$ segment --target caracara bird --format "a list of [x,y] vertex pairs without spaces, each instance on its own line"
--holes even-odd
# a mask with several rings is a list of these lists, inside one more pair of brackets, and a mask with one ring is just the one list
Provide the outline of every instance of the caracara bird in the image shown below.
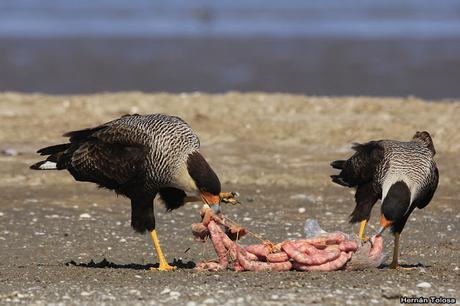
[[352,148],[356,151],[348,160],[338,160],[331,163],[332,168],[341,170],[340,174],[331,176],[333,182],[343,186],[356,188],[355,198],[356,206],[350,217],[350,223],[360,222],[359,239],[368,239],[364,235],[366,225],[370,217],[371,209],[378,199],[382,199],[379,235],[390,226],[394,236],[393,260],[390,267],[395,268],[399,267],[398,263],[400,235],[407,221],[409,216],[416,207],[421,209],[429,204],[437,188],[439,175],[437,167],[434,160],[435,150],[430,134],[425,131],[416,133],[410,141],[406,142],[391,140],[370,141],[364,144],[354,144]]
[[139,233],[149,231],[160,262],[158,270],[171,270],[175,268],[169,265],[162,252],[155,227],[153,200],[158,194],[169,211],[178,208],[187,202],[202,201],[218,212],[220,200],[234,202],[235,193],[221,193],[221,185],[218,177],[200,153],[200,143],[198,137],[187,123],[180,118],[163,114],[143,115],[128,115],[96,127],[66,133],[65,136],[70,138],[68,143],[55,145],[40,149],[37,153],[48,156],[45,160],[32,165],[30,169],[41,170],[68,170],[76,180],[96,183],[101,187],[109,189],[127,197],[131,200],[131,226]]

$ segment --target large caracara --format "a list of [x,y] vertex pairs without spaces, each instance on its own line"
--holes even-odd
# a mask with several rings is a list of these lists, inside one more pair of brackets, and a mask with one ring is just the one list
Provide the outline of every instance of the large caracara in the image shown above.
[[96,127],[67,133],[63,136],[70,137],[69,142],[40,149],[38,153],[48,156],[46,160],[33,164],[31,168],[37,170],[68,170],[77,181],[93,182],[127,197],[131,200],[131,226],[139,233],[149,231],[160,262],[159,270],[171,270],[175,268],[169,265],[162,252],[156,232],[153,201],[158,193],[169,211],[180,207],[187,202],[202,201],[218,211],[221,198],[232,201],[233,193],[221,193],[221,186],[218,177],[200,153],[200,143],[197,136],[187,123],[180,118],[163,114],[143,115],[128,115]]
[[435,150],[430,134],[425,131],[416,133],[411,141],[405,142],[390,140],[371,141],[364,144],[356,144],[352,147],[356,152],[347,160],[338,160],[331,163],[332,168],[341,169],[340,174],[331,176],[333,182],[348,187],[357,187],[355,196],[356,206],[350,217],[352,223],[361,222],[359,237],[363,239],[366,225],[370,217],[371,209],[378,199],[382,201],[380,223],[381,227],[380,234],[390,226],[395,237],[393,260],[390,266],[394,268],[398,268],[399,244],[399,238],[409,216],[416,207],[421,209],[429,204],[437,188],[439,176],[437,167],[434,160]]

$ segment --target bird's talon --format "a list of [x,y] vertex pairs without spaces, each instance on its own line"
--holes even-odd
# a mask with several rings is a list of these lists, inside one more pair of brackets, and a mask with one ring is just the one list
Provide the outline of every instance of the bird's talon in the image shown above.
[[168,264],[159,264],[161,265],[157,268],[150,268],[151,271],[172,271],[176,269],[177,268],[176,266],[172,266]]
[[241,204],[238,200],[239,194],[236,192],[223,192],[219,194],[220,200],[220,201],[224,203],[233,205],[240,204]]
[[369,236],[364,236],[360,238],[360,239],[362,243],[371,242],[371,240]]

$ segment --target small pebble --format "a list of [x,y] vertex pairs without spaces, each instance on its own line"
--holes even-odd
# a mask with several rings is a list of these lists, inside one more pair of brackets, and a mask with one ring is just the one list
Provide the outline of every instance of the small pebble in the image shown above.
[[12,148],[6,148],[2,150],[1,153],[6,156],[13,156],[13,157],[18,155],[18,151],[16,149]]
[[307,210],[303,207],[299,207],[301,208],[298,208],[298,212],[301,213],[305,213],[306,211]]
[[172,291],[168,294],[172,297],[177,298],[181,296],[181,293],[177,291]]
[[307,195],[303,194],[294,194],[296,195],[292,195],[291,194],[290,199],[294,200],[307,199],[308,197]]
[[91,218],[91,215],[87,213],[82,213],[84,214],[80,214],[79,218],[82,219],[87,219]]
[[416,285],[416,286],[420,288],[431,288],[431,284],[427,282],[421,282]]
[[215,304],[216,302],[217,301],[213,298],[208,298],[204,300],[203,303],[204,304]]
[[167,294],[172,291],[168,288],[166,288],[162,290],[160,294]]
[[395,288],[384,288],[386,289],[382,289],[382,296],[387,299],[396,299],[402,296],[399,289]]

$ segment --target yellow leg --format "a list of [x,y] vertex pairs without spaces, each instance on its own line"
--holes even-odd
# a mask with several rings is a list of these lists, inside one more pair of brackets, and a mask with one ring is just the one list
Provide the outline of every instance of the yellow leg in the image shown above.
[[400,233],[395,233],[394,243],[393,258],[391,265],[390,263],[390,268],[393,269],[395,269],[399,267],[398,259],[399,257],[399,247]]
[[160,262],[159,261],[159,266],[158,270],[163,271],[170,271],[176,269],[176,267],[174,266],[170,266],[166,260],[163,253],[161,249],[160,243],[158,238],[156,230],[154,230],[150,232],[154,247],[156,251]]
[[362,220],[360,224],[359,235],[359,239],[365,241],[369,240],[369,237],[365,236],[365,230],[368,220],[363,220],[363,222]]

